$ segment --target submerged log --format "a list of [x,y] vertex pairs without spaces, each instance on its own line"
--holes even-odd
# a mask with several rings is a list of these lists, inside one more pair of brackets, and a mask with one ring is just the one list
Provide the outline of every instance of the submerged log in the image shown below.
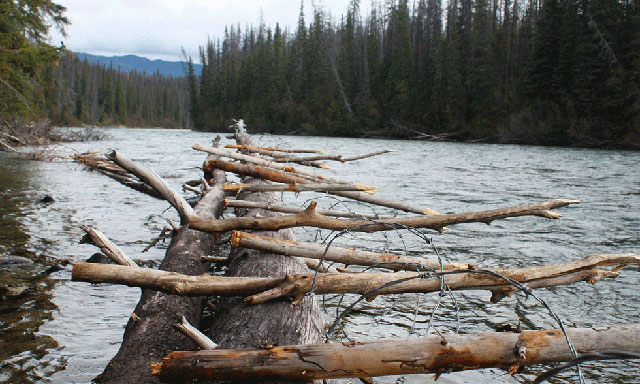
[[266,218],[248,218],[238,217],[219,220],[210,220],[192,216],[189,227],[208,232],[224,232],[232,230],[275,230],[286,228],[308,226],[339,231],[347,229],[356,232],[369,232],[384,231],[407,228],[422,228],[431,229],[441,232],[445,226],[457,224],[479,222],[488,224],[495,220],[523,216],[538,216],[551,219],[559,219],[561,215],[549,210],[579,203],[579,200],[558,199],[546,201],[538,204],[509,207],[483,211],[435,216],[398,217],[394,218],[372,220],[372,221],[352,219],[338,219],[322,215],[315,211],[316,202],[311,202],[308,208],[303,212],[294,215]]
[[[286,271],[275,277],[220,276],[200,275],[195,276],[143,268],[87,263],[78,263],[73,266],[72,280],[96,283],[111,283],[148,288],[178,295],[195,296],[213,295],[228,296],[240,296],[253,295],[244,300],[249,303],[259,303],[285,296],[293,296],[297,301],[311,290],[315,274],[305,273],[286,275]],[[581,281],[594,283],[604,278],[617,278],[619,266],[640,265],[640,256],[633,254],[613,254],[608,255],[592,255],[570,262],[525,268],[498,268],[483,270],[455,270],[445,277],[448,288],[452,290],[487,290],[493,292],[492,301],[497,301],[518,290],[504,278],[524,284],[531,289],[570,284]],[[327,273],[316,276],[315,292],[319,294],[328,293],[349,293],[374,296],[384,294],[440,292],[442,282],[437,274],[401,272],[384,273]],[[615,266],[613,270],[605,270],[598,267]],[[236,247],[235,253],[247,251]],[[296,260],[285,256],[276,255],[281,258]],[[260,256],[265,253],[253,253]]]
[[231,241],[231,245],[235,247],[241,247],[293,256],[315,259],[322,259],[326,261],[337,262],[347,265],[373,266],[395,270],[401,270],[424,271],[428,269],[436,270],[471,269],[477,269],[477,267],[471,264],[440,262],[436,260],[386,253],[377,253],[351,248],[344,248],[333,246],[328,247],[322,244],[288,241],[282,241],[245,232],[233,231]]
[[[161,376],[165,380],[184,381],[194,379],[234,380],[269,379],[304,380],[428,373],[437,373],[494,367],[513,370],[518,367],[567,361],[575,358],[567,345],[564,333],[557,329],[525,330],[520,333],[492,332],[478,334],[431,336],[414,339],[279,346],[258,350],[222,350],[191,352],[174,352],[165,357],[162,362],[153,365],[153,374]],[[567,329],[567,334],[578,353],[594,353],[608,351],[620,351],[640,353],[640,324],[596,328],[579,328]]]
[[[247,306],[241,298],[221,298],[218,304],[211,327],[210,338],[216,342],[219,348],[257,348],[266,344],[276,345],[317,343],[322,341],[321,332],[324,322],[315,298],[307,297],[296,307],[285,301],[276,301],[254,306]],[[230,255],[226,274],[227,278],[279,280],[272,277],[309,272],[307,266],[298,259],[276,254],[258,252],[241,248],[234,248]],[[247,191],[239,193],[243,199],[279,205],[280,200],[275,193],[270,192],[264,193]],[[273,232],[264,232],[260,234],[284,240],[296,240],[295,232],[290,229]],[[272,217],[278,215],[274,212],[258,209],[238,210],[237,215]],[[239,145],[253,145],[251,139],[245,134],[238,132],[236,138]],[[263,180],[246,177],[242,181],[247,184],[256,185],[263,184]]]
[[[176,349],[187,350],[196,348],[194,342],[186,338],[174,328],[174,323],[183,315],[190,324],[199,324],[204,301],[203,297],[185,297],[166,294],[153,289],[145,289],[133,313],[126,326],[122,344],[117,354],[109,363],[102,374],[96,380],[102,383],[154,383],[159,382],[158,378],[152,376],[149,367],[150,362]],[[201,256],[211,255],[216,246],[215,237],[183,226],[175,230],[163,261],[158,272],[169,271],[182,274],[199,275],[208,271],[209,263],[201,262]],[[216,185],[205,194],[195,208],[195,213],[211,218],[219,217],[224,209],[222,202],[224,195],[221,186],[224,182],[224,172],[216,172]],[[145,272],[145,268],[134,268]]]

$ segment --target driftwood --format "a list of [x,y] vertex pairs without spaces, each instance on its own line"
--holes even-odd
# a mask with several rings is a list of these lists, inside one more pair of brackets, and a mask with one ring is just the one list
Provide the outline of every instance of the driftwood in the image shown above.
[[124,157],[114,150],[107,156],[121,167],[134,174],[144,182],[155,189],[177,210],[183,224],[188,223],[190,217],[196,215],[192,207],[187,203],[185,199],[169,186],[170,185],[154,172]]
[[201,349],[206,350],[212,350],[217,348],[217,344],[216,344],[189,323],[184,316],[181,319],[180,323],[174,324],[174,327],[195,342]]
[[374,192],[377,188],[359,184],[323,184],[319,183],[299,184],[260,184],[256,185],[240,184],[227,184],[223,186],[223,190],[228,191],[233,191],[242,190],[258,192],[295,192],[312,191],[323,192],[346,191],[359,191]]
[[[254,306],[247,306],[240,297],[220,298],[211,326],[210,338],[216,342],[220,348],[257,348],[267,343],[279,345],[317,343],[322,341],[323,318],[314,297],[307,297],[296,307],[285,301],[276,301]],[[225,278],[254,280],[261,279],[272,280],[273,276],[290,275],[309,272],[307,266],[299,259],[280,255],[258,252],[234,247],[230,254]],[[278,196],[270,191],[265,193],[247,191],[239,193],[241,198],[248,200],[276,204],[280,202]],[[284,240],[296,240],[295,231],[287,229],[275,232],[265,232],[261,234]],[[243,210],[238,210],[237,215],[272,217],[278,213],[257,209]],[[236,134],[236,139],[239,145],[254,145],[249,137],[238,130]],[[263,184],[263,180],[244,177],[243,184]]]
[[219,156],[241,161],[248,163],[271,168],[271,170],[278,170],[290,175],[296,176],[308,182],[310,180],[316,182],[329,182],[343,184],[349,184],[349,182],[343,181],[326,175],[302,168],[296,168],[276,162],[272,159],[266,159],[259,157],[244,154],[227,150],[196,144],[191,147],[196,150],[205,152]]
[[277,162],[279,162],[278,159],[282,159],[287,158],[297,160],[295,161],[289,161],[293,163],[298,163],[303,165],[326,169],[330,169],[331,168],[327,165],[318,161],[304,161],[301,157],[294,156],[289,153],[282,153],[274,151],[270,151],[259,149],[253,149],[249,152],[271,157]]
[[231,245],[235,247],[241,247],[293,256],[309,258],[341,263],[347,265],[373,266],[395,270],[401,270],[424,271],[429,269],[436,270],[451,270],[478,269],[472,264],[452,263],[444,262],[440,264],[438,260],[413,257],[395,254],[370,252],[352,248],[344,248],[333,246],[327,247],[321,244],[287,241],[282,241],[245,232],[233,231],[231,241]]
[[[154,290],[144,289],[134,312],[126,326],[122,344],[117,354],[108,364],[98,380],[102,383],[159,383],[158,378],[152,376],[149,367],[149,363],[174,350],[187,350],[196,348],[194,342],[186,338],[174,328],[175,321],[184,316],[189,323],[199,325],[204,301],[203,297],[185,297],[170,295]],[[212,254],[216,246],[214,236],[189,229],[186,225],[174,231],[164,259],[157,272],[200,275],[208,271],[210,264],[201,261],[200,257]],[[224,172],[216,172],[213,176],[217,184],[200,201],[194,209],[197,214],[212,218],[220,216],[223,210],[222,201],[224,197],[221,186],[224,182]],[[140,271],[148,271],[144,268],[134,268]]]
[[[194,276],[143,268],[87,263],[78,263],[73,266],[72,280],[96,283],[112,283],[153,289],[177,295],[194,296],[216,295],[223,296],[238,296],[255,295],[245,298],[246,302],[255,304],[285,296],[293,296],[297,302],[311,289],[315,274],[306,273],[279,277],[243,277],[202,275]],[[486,270],[457,270],[446,276],[446,285],[452,290],[488,290],[493,292],[492,301],[498,301],[518,289],[496,274],[527,285],[530,289],[569,284],[581,281],[594,283],[604,278],[614,278],[618,276],[618,267],[628,265],[640,265],[640,256],[633,254],[614,254],[610,255],[590,255],[576,261],[535,267],[510,269],[505,267]],[[404,272],[396,273],[325,273],[316,276],[315,292],[319,294],[330,293],[352,293],[374,297],[381,294],[416,293],[439,292],[442,288],[440,279],[437,274],[427,274]],[[614,270],[603,270],[598,267],[615,266]]]
[[301,158],[299,157],[279,157],[275,159],[276,162],[280,162],[301,163],[322,160],[328,160],[342,162],[342,163],[359,160],[375,156],[382,154],[393,152],[398,152],[395,150],[386,149],[378,151],[361,155],[350,157],[344,157],[341,155],[321,155]]
[[[295,175],[290,172],[284,171],[284,172],[274,169],[246,164],[240,164],[218,160],[205,163],[205,169],[219,169],[245,176],[249,176],[282,183],[291,184],[297,183],[301,184],[310,183],[313,181],[299,175]],[[428,208],[382,198],[359,192],[342,192],[336,191],[331,193],[332,195],[344,197],[360,201],[414,213],[429,215],[438,215],[439,213]],[[325,180],[335,182],[335,179],[331,179],[324,177],[318,181]],[[280,165],[282,164],[274,163],[270,165],[276,164]]]
[[125,265],[135,267],[139,266],[131,259],[118,247],[107,237],[101,232],[84,224],[80,227],[85,231],[89,241],[97,247],[100,248],[103,253],[113,261],[120,265]]
[[492,210],[435,216],[400,217],[371,221],[352,219],[338,219],[322,215],[315,211],[316,202],[312,202],[304,212],[292,215],[270,218],[246,218],[238,217],[221,220],[208,220],[197,217],[193,217],[189,223],[190,228],[208,232],[224,232],[232,230],[275,230],[285,228],[308,226],[339,231],[346,229],[357,232],[370,232],[383,231],[406,228],[424,228],[442,231],[445,226],[464,223],[480,222],[488,224],[495,220],[512,217],[527,216],[538,216],[551,219],[556,219],[562,216],[549,210],[580,202],[576,200],[563,200],[551,200],[538,204],[501,208]]
[[[192,352],[174,352],[164,358],[161,363],[153,364],[153,374],[162,376],[166,380],[214,379],[219,380],[247,380],[259,377],[263,379],[276,379],[281,378],[302,380],[393,375],[423,373],[435,373],[495,367],[515,371],[518,367],[567,361],[574,359],[562,330],[549,329],[545,330],[525,330],[520,333],[504,332],[491,332],[479,334],[430,336],[414,339],[279,346],[258,350],[223,350]],[[594,353],[608,351],[623,351],[640,354],[640,324],[596,328],[581,328],[567,329],[568,336],[579,353]]]
[[159,192],[152,187],[141,181],[127,171],[111,161],[100,152],[89,152],[75,155],[71,158],[75,161],[83,164],[89,168],[111,178],[128,187],[158,199],[163,199]]
[[[224,205],[228,207],[241,208],[259,208],[284,213],[292,213],[294,214],[306,211],[305,208],[292,206],[287,206],[276,204],[272,204],[256,202],[252,202],[243,200],[238,200],[224,199]],[[389,218],[394,216],[382,216],[371,214],[365,214],[348,212],[337,210],[329,210],[315,209],[318,213],[326,216],[367,219],[372,219]]]
[[225,145],[225,148],[237,149],[249,152],[253,152],[255,150],[273,151],[277,152],[294,153],[307,153],[322,154],[326,152],[320,150],[298,149],[294,149],[271,147],[260,147],[252,145]]

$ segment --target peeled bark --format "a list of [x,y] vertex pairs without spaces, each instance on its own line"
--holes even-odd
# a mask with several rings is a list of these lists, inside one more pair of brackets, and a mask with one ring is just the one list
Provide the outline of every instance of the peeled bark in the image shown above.
[[327,247],[321,244],[287,241],[282,241],[245,232],[233,231],[231,241],[231,245],[235,247],[243,247],[262,251],[315,259],[322,259],[326,261],[337,262],[347,265],[373,266],[395,270],[402,270],[423,271],[427,269],[440,270],[465,269],[478,269],[473,264],[451,263],[445,262],[441,264],[435,259],[428,259],[394,254],[369,252],[353,248],[344,248],[333,246]]
[[[261,379],[288,379],[292,380],[346,378],[425,373],[437,373],[494,367],[513,370],[519,367],[568,361],[575,358],[567,345],[564,333],[556,329],[542,330],[525,330],[520,333],[502,332],[491,332],[479,334],[431,336],[415,339],[374,341],[278,346],[257,350],[222,350],[191,352],[173,352],[153,367],[153,373],[167,380],[184,381],[194,379],[240,380]],[[609,351],[620,351],[640,353],[640,323],[620,326],[593,328],[571,328],[566,331],[578,353],[593,353]]]
[[322,154],[326,152],[320,150],[298,149],[294,149],[271,147],[260,147],[252,145],[225,145],[225,148],[238,149],[245,151],[251,152],[257,149],[266,151],[270,151],[290,153],[307,153]]
[[[259,208],[284,213],[298,213],[303,212],[305,208],[293,206],[287,206],[276,204],[271,204],[256,202],[252,202],[241,200],[233,200],[225,199],[224,202],[225,206],[239,208]],[[315,211],[322,215],[336,217],[359,218],[377,219],[384,218],[389,218],[394,216],[382,216],[370,214],[355,213],[336,210],[326,210],[318,209]]]
[[[192,324],[199,324],[204,301],[204,297],[187,297],[171,295],[149,289],[144,289],[140,300],[126,326],[122,344],[116,356],[109,362],[104,371],[96,380],[102,383],[159,383],[158,377],[152,377],[149,367],[150,362],[174,350],[190,350],[196,348],[196,344],[174,328],[174,323],[183,316]],[[215,236],[192,230],[184,226],[175,230],[164,259],[159,268],[162,271],[170,271],[183,274],[200,275],[208,271],[209,263],[201,262],[201,256],[211,255],[216,248]],[[224,173],[218,172],[216,176],[217,185],[205,194],[195,208],[195,213],[211,218],[219,217],[224,209],[222,202],[224,195],[220,185],[224,182]],[[135,268],[141,272],[144,268]]]
[[[219,276],[201,275],[193,276],[150,269],[88,263],[78,263],[73,266],[72,280],[96,283],[114,283],[153,289],[177,295],[196,296],[210,295],[231,296],[255,295],[244,299],[249,303],[259,303],[286,296],[293,296],[296,302],[311,290],[314,274],[307,273],[306,268],[300,270],[306,273],[272,275],[263,277],[243,276]],[[526,285],[533,289],[585,281],[593,284],[603,278],[614,278],[618,276],[617,270],[624,265],[640,265],[640,256],[633,254],[612,254],[608,255],[590,255],[576,261],[525,268],[499,268],[484,270],[455,270],[445,277],[448,288],[452,290],[487,290],[493,293],[492,301],[497,301],[518,289],[502,278],[491,274],[497,274]],[[435,275],[407,272],[383,273],[320,273],[316,278],[315,292],[319,294],[328,293],[352,293],[374,297],[381,294],[417,293],[440,292],[442,279]],[[245,252],[244,248],[235,248],[234,253]],[[605,270],[598,267],[615,266],[613,270]],[[278,255],[284,259],[297,259]],[[273,255],[255,252],[256,255]]]
[[315,211],[316,202],[311,202],[308,208],[303,212],[293,215],[264,218],[252,218],[240,217],[217,220],[211,220],[193,217],[189,223],[190,228],[208,232],[224,232],[232,230],[276,230],[286,228],[307,226],[338,231],[347,229],[356,232],[371,232],[384,231],[407,228],[424,228],[431,229],[441,232],[445,226],[457,224],[479,222],[488,224],[495,220],[512,217],[527,216],[538,216],[551,219],[559,219],[561,215],[549,210],[573,204],[578,204],[578,200],[559,199],[546,201],[538,204],[510,207],[474,212],[433,216],[400,217],[374,220],[338,219],[322,215]]
[[[224,298],[220,300],[211,327],[210,338],[217,343],[219,348],[257,348],[266,344],[280,345],[318,343],[322,341],[321,332],[323,328],[323,319],[314,297],[306,297],[297,307],[283,301],[275,301],[255,306],[247,306],[241,298]],[[230,254],[226,276],[233,277],[270,278],[309,272],[306,265],[296,258],[244,249],[235,247]],[[279,199],[275,193],[241,192],[241,197],[246,200],[280,204]],[[273,232],[263,232],[262,235],[285,240],[296,240],[295,232],[290,229]],[[237,215],[272,217],[279,214],[273,212],[259,209],[237,210]],[[253,145],[248,135],[235,134],[239,145]],[[247,184],[262,184],[263,180],[246,177],[242,181]]]
[[[267,167],[261,167],[248,164],[240,164],[219,160],[210,161],[205,164],[205,169],[220,169],[238,174],[244,176],[249,176],[266,180],[290,184],[297,183],[303,184],[318,181],[327,181],[339,183],[346,183],[342,181],[324,176],[319,176],[312,180],[295,174],[299,170],[273,162],[263,163],[250,159],[254,157],[234,153],[234,159],[246,161],[251,161],[255,164],[265,165]],[[386,199],[359,192],[341,192],[338,191],[329,193],[336,196],[346,197],[355,200],[409,212],[427,215],[439,215],[439,213],[426,207],[423,207],[403,202]],[[199,148],[209,153],[210,148],[194,145],[194,149]],[[221,152],[217,151],[210,151],[217,154]],[[235,155],[246,156],[242,158]],[[282,167],[282,172],[278,167]]]

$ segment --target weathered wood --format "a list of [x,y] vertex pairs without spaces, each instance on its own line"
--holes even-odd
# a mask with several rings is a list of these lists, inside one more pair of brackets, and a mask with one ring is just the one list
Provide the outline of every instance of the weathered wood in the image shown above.
[[271,147],[260,147],[252,145],[225,145],[225,148],[245,150],[244,151],[252,152],[257,149],[259,150],[280,152],[291,153],[309,153],[322,154],[326,152],[320,150],[298,149],[294,149]]
[[[143,268],[87,263],[76,263],[72,271],[72,280],[96,283],[111,283],[148,288],[178,295],[195,296],[213,295],[226,296],[238,296],[255,295],[246,298],[246,302],[255,304],[285,296],[293,296],[298,300],[311,290],[314,274],[307,273],[289,274],[283,273],[276,277],[215,276],[205,275],[191,276],[182,274]],[[603,278],[614,278],[618,276],[617,267],[628,265],[640,265],[640,256],[633,254],[612,254],[610,255],[591,255],[571,262],[524,268],[497,268],[485,270],[524,284],[533,289],[574,283],[580,281],[596,282]],[[328,293],[350,293],[373,296],[384,294],[440,292],[441,288],[441,280],[437,274],[424,274],[412,272],[398,272],[396,273],[327,273],[316,276],[315,292],[319,294]],[[452,290],[488,290],[495,294],[492,300],[496,301],[518,290],[502,278],[477,270],[456,270],[446,277],[447,286]],[[615,266],[614,270],[602,270],[602,266]],[[235,252],[247,251],[237,247]]]
[[310,191],[323,192],[346,191],[360,191],[373,192],[377,189],[374,187],[358,184],[328,184],[316,183],[300,184],[295,183],[291,184],[260,184],[256,185],[242,184],[225,184],[222,190],[231,191],[244,190],[258,192],[297,192]]
[[556,219],[562,216],[549,210],[573,204],[578,204],[579,200],[561,200],[551,200],[537,204],[511,207],[483,211],[435,216],[425,216],[401,217],[371,221],[352,219],[338,219],[322,215],[315,211],[316,202],[312,202],[305,211],[294,215],[266,218],[248,218],[238,217],[219,220],[211,220],[193,217],[189,223],[191,228],[209,232],[224,232],[232,230],[275,230],[286,228],[308,226],[339,231],[347,229],[356,232],[368,232],[385,231],[406,228],[423,228],[441,231],[446,226],[464,223],[480,222],[488,224],[495,220],[523,216],[538,216],[551,219]]
[[[259,208],[284,213],[291,213],[296,214],[304,211],[306,208],[291,206],[287,206],[276,204],[272,204],[257,202],[253,202],[242,200],[232,200],[228,198],[224,200],[224,205],[228,207],[241,208]],[[382,216],[371,214],[354,213],[337,210],[330,210],[316,209],[317,213],[327,216],[338,217],[376,219],[394,217],[392,216]]]
[[99,248],[107,256],[113,261],[120,265],[125,265],[135,267],[139,266],[131,259],[118,247],[107,237],[101,232],[95,229],[85,225],[81,225],[81,227],[85,232],[92,244]]
[[[492,332],[477,334],[432,336],[412,339],[279,346],[258,350],[223,350],[192,352],[173,352],[152,368],[155,375],[161,375],[163,379],[184,381],[194,379],[241,380],[282,378],[291,379],[323,379],[427,373],[437,373],[494,367],[505,369],[573,360],[574,356],[568,348],[564,333],[557,329],[525,330],[520,333],[502,332]],[[594,353],[614,350],[640,353],[640,324],[596,328],[571,328],[566,331],[578,353]]]
[[294,156],[289,153],[281,153],[273,151],[269,151],[260,149],[253,149],[249,152],[271,157],[277,161],[284,158],[300,160],[293,163],[299,163],[303,165],[326,169],[330,169],[329,165],[316,161],[303,161],[301,157]]
[[[133,313],[126,326],[122,344],[117,354],[108,364],[98,380],[102,383],[158,383],[159,379],[152,376],[149,367],[150,362],[157,360],[162,356],[174,350],[188,350],[197,348],[194,342],[186,338],[174,328],[175,321],[183,315],[191,324],[199,325],[204,301],[203,297],[185,297],[165,294],[156,290],[145,289]],[[201,275],[208,271],[210,264],[201,261],[201,256],[211,255],[216,248],[215,236],[189,229],[186,225],[174,230],[174,231],[164,259],[159,267],[161,272],[168,273],[167,271],[191,275]],[[212,218],[219,217],[224,209],[222,203],[224,194],[221,188],[225,178],[223,172],[216,172],[212,176],[216,181],[216,186],[203,196],[194,209],[197,214]],[[147,270],[143,268],[134,268],[141,272]]]
[[344,157],[341,155],[322,155],[307,157],[299,158],[301,157],[279,157],[275,159],[276,162],[280,162],[301,163],[322,160],[328,160],[342,162],[342,163],[359,160],[375,156],[382,154],[393,152],[398,152],[395,150],[386,149],[378,151],[361,155],[350,157]]
[[[305,184],[313,181],[292,173],[286,170],[282,172],[277,169],[271,169],[283,164],[275,163],[269,163],[270,168],[240,164],[218,160],[205,163],[205,169],[217,168],[244,176],[249,176],[266,180],[290,184],[296,183]],[[330,194],[351,199],[414,213],[429,215],[439,215],[439,213],[426,207],[417,206],[412,204],[386,199],[359,192],[341,192],[337,191]],[[326,177],[322,177],[314,181],[324,181],[339,182],[334,179]]]
[[206,350],[212,350],[217,348],[217,344],[216,344],[205,335],[201,333],[198,329],[194,327],[188,322],[184,316],[183,316],[180,323],[174,324],[174,327],[195,342],[201,349]]
[[[219,156],[241,161],[248,163],[270,168],[272,170],[282,171],[290,176],[297,177],[308,182],[310,180],[316,182],[330,182],[344,184],[349,184],[349,182],[343,181],[326,175],[302,168],[296,168],[275,162],[273,159],[265,159],[263,158],[217,148],[205,146],[200,144],[196,144],[191,147],[195,150],[206,152]],[[270,180],[260,176],[254,176]],[[252,176],[248,174],[246,176]]]
[[142,181],[156,189],[178,212],[181,219],[181,224],[186,224],[191,216],[196,216],[192,207],[187,203],[185,199],[169,186],[169,184],[153,171],[134,162],[118,153],[115,149],[107,156],[117,164],[142,180]]
[[[315,298],[307,297],[296,307],[285,301],[275,301],[255,306],[247,306],[241,298],[220,298],[211,327],[210,338],[218,343],[219,348],[257,348],[266,344],[280,345],[317,343],[322,342],[323,317]],[[234,248],[230,253],[226,276],[237,278],[268,278],[309,272],[307,266],[296,258],[238,248]],[[263,193],[246,191],[239,194],[241,198],[252,201],[259,201],[272,204],[279,204],[280,200],[275,193]],[[260,234],[280,239],[296,240],[295,231],[287,229],[275,232],[265,232]],[[242,210],[237,211],[236,215],[272,217],[279,214],[259,209]],[[247,135],[237,132],[236,139],[240,145],[254,145]],[[247,184],[262,184],[263,180],[246,177],[242,181]]]
[[387,253],[377,253],[351,248],[343,248],[335,246],[325,247],[327,245],[311,243],[278,240],[245,232],[233,231],[231,241],[231,245],[235,247],[241,247],[287,255],[337,262],[348,265],[375,266],[395,270],[425,271],[429,269],[440,270],[466,269],[478,269],[472,264],[454,263],[444,262],[440,264],[439,260],[421,258]]

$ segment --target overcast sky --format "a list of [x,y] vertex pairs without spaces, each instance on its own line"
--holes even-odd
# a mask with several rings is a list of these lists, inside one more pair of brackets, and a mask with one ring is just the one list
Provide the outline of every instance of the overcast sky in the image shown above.
[[[56,34],[52,34],[51,43],[58,46],[61,39],[67,48],[73,51],[111,56],[112,55],[134,54],[152,59],[181,60],[181,46],[192,56],[197,57],[198,46],[206,43],[208,37],[223,37],[225,25],[240,23],[242,29],[249,24],[257,25],[262,13],[266,25],[274,26],[277,21],[283,28],[287,26],[295,28],[299,14],[300,0],[289,1],[283,0],[95,0],[57,0],[56,2],[67,8],[67,15],[71,22],[67,29],[67,37],[63,38]],[[349,0],[314,0],[315,4],[330,12],[333,18],[337,18],[346,12]],[[307,24],[311,19],[313,6],[311,0],[305,0],[305,13]]]

